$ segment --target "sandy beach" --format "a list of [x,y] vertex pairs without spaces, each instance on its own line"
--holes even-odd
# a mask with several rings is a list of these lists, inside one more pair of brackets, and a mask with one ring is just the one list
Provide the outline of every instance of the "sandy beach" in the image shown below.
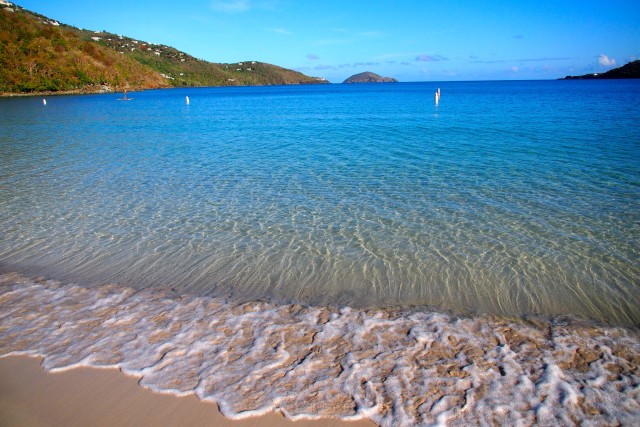
[[57,373],[48,373],[40,366],[42,357],[10,356],[0,359],[0,423],[3,427],[46,426],[140,426],[144,425],[165,426],[226,426],[231,427],[272,426],[313,427],[330,426],[361,427],[376,425],[368,421],[345,422],[334,419],[326,419],[293,422],[276,413],[236,421],[227,419],[219,412],[216,404],[198,400],[195,396],[177,397],[172,395],[156,393],[139,386],[137,378],[123,374],[116,369],[77,368]]
[[8,426],[129,425],[284,425],[291,419],[304,421],[292,425],[342,425],[339,420],[349,426],[378,424],[383,426],[517,424],[570,425],[584,419],[596,424],[633,424],[640,413],[639,384],[640,342],[636,328],[613,327],[567,318],[510,320],[493,316],[453,317],[440,313],[324,308],[262,303],[230,303],[221,299],[168,295],[155,291],[106,286],[90,288],[9,274],[0,277],[0,418]]
[[[640,426],[640,117],[639,4],[535,7],[515,3],[492,8],[481,2],[453,6],[415,1],[368,5],[365,18],[357,2],[214,0],[206,2],[136,2],[113,9],[89,0],[79,9],[59,0],[0,0],[0,325],[0,426],[370,426]],[[451,32],[432,31],[448,16]],[[615,44],[601,46],[603,27]]]

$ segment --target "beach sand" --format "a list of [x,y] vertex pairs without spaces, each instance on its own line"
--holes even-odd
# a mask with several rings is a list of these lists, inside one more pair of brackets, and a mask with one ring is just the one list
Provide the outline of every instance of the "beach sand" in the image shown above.
[[292,422],[277,413],[236,421],[225,418],[214,403],[201,401],[195,396],[180,397],[152,392],[138,385],[138,379],[124,374],[116,369],[77,368],[55,373],[48,373],[40,366],[42,357],[10,356],[0,359],[0,427],[77,426],[189,426],[193,427],[208,426],[248,427],[252,426],[271,427],[285,426],[300,427],[342,426],[347,427],[370,427],[376,425],[369,421],[342,421],[335,419],[327,419]]
[[[494,316],[454,317],[442,313],[421,311],[409,312],[269,304],[265,302],[233,303],[220,299],[167,294],[153,290],[138,291],[111,285],[90,288],[14,275],[0,275],[0,426],[57,426],[216,425],[239,426],[323,425],[372,426],[369,422],[340,423],[337,419],[370,419],[383,426],[442,425],[571,425],[583,422],[594,425],[636,425],[640,415],[640,331],[636,328],[609,326],[569,317],[506,319]],[[282,414],[303,418],[307,413],[337,418],[290,424]]]

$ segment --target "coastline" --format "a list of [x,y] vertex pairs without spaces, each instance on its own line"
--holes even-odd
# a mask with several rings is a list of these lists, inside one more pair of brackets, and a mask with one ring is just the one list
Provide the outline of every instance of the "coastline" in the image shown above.
[[[0,92],[0,98],[28,97],[51,96],[78,95],[113,94],[123,92],[120,90],[115,90],[106,86],[99,89],[91,90],[80,89],[63,91],[42,91],[25,93],[7,92]],[[132,93],[147,90],[162,89],[166,89],[171,87],[161,87],[157,88],[128,88],[127,91]]]
[[[20,92],[0,92],[0,98],[28,97],[49,96],[80,95],[112,94],[121,93],[123,89],[115,89],[108,86],[103,86],[99,89],[94,90],[78,89],[62,91],[40,91],[24,93]],[[253,87],[282,86],[323,85],[331,85],[331,82],[305,82],[303,83],[271,84],[231,85],[203,86],[170,86],[148,87],[131,87],[126,89],[128,93],[142,92],[147,90],[170,89],[222,88],[235,87]]]
[[138,379],[124,374],[114,368],[101,369],[82,367],[56,373],[48,373],[41,367],[42,357],[18,356],[0,357],[0,424],[6,427],[30,426],[35,427],[89,426],[140,425],[169,426],[186,425],[194,427],[216,426],[225,427],[324,427],[371,427],[376,425],[368,421],[343,421],[332,419],[290,421],[280,414],[274,413],[242,420],[230,420],[221,414],[215,403],[200,401],[193,395],[181,397],[153,392],[138,385]]
[[[226,299],[180,295],[108,285],[91,288],[14,274],[0,275],[0,364],[18,372],[11,364],[15,355],[44,356],[31,363],[31,371],[47,370],[51,379],[61,372],[77,375],[111,374],[128,381],[132,388],[153,390],[170,399],[161,408],[182,401],[216,402],[220,413],[230,419],[264,424],[262,415],[274,416],[278,427],[284,419],[327,422],[369,420],[381,426],[408,426],[418,424],[571,424],[584,419],[596,424],[628,423],[640,416],[640,329],[606,326],[564,317],[549,319],[507,319],[491,316],[460,318],[436,312],[398,312],[259,303],[238,303]],[[17,373],[18,383],[27,383],[23,393],[44,395],[42,403],[54,398],[53,407],[65,408],[63,392],[51,392],[27,379],[32,375]],[[13,419],[29,415],[19,408],[41,404],[24,401],[2,405],[17,410],[6,415]],[[96,400],[101,402],[131,393],[110,385]],[[76,416],[80,409],[62,409],[60,417]],[[0,391],[7,390],[7,377],[0,372]],[[128,414],[133,408],[109,409],[116,414]],[[97,425],[83,418],[78,425]],[[139,412],[130,414],[137,420],[144,415]],[[53,390],[71,390],[64,384]],[[127,423],[112,419],[108,425]]]

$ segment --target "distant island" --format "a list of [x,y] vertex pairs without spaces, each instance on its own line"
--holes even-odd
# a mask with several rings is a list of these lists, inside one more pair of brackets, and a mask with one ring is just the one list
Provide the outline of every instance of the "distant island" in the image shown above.
[[592,73],[579,76],[567,76],[558,80],[571,80],[594,79],[631,79],[640,78],[640,60],[636,60],[618,68],[613,69],[603,73]]
[[127,90],[132,91],[143,89],[175,87],[280,85],[329,83],[326,79],[308,76],[296,71],[253,60],[230,63],[214,63],[193,57],[170,46],[155,44],[103,31],[92,31],[67,25],[3,0],[0,5],[0,95],[8,96],[21,95],[77,93],[101,93]]
[[360,83],[390,83],[399,82],[396,79],[388,77],[383,77],[377,74],[370,72],[364,72],[362,73],[356,74],[350,77],[343,82],[347,84]]

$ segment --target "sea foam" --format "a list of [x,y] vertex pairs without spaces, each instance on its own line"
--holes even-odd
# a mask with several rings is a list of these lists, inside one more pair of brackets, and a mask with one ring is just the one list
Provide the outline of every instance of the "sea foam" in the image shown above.
[[141,290],[111,285],[90,288],[11,273],[0,276],[0,356],[19,354],[44,356],[43,367],[51,372],[82,366],[119,368],[122,372],[139,377],[141,385],[156,391],[181,395],[195,394],[199,399],[216,402],[225,416],[236,419],[278,410],[291,419],[334,417],[350,420],[368,418],[383,426],[496,424],[521,425],[565,425],[583,421],[588,425],[631,424],[640,418],[640,334],[638,329],[596,325],[570,318],[540,319],[506,319],[493,316],[459,317],[421,310],[405,311],[278,305],[264,302],[238,303],[225,299],[175,294],[169,290]]

